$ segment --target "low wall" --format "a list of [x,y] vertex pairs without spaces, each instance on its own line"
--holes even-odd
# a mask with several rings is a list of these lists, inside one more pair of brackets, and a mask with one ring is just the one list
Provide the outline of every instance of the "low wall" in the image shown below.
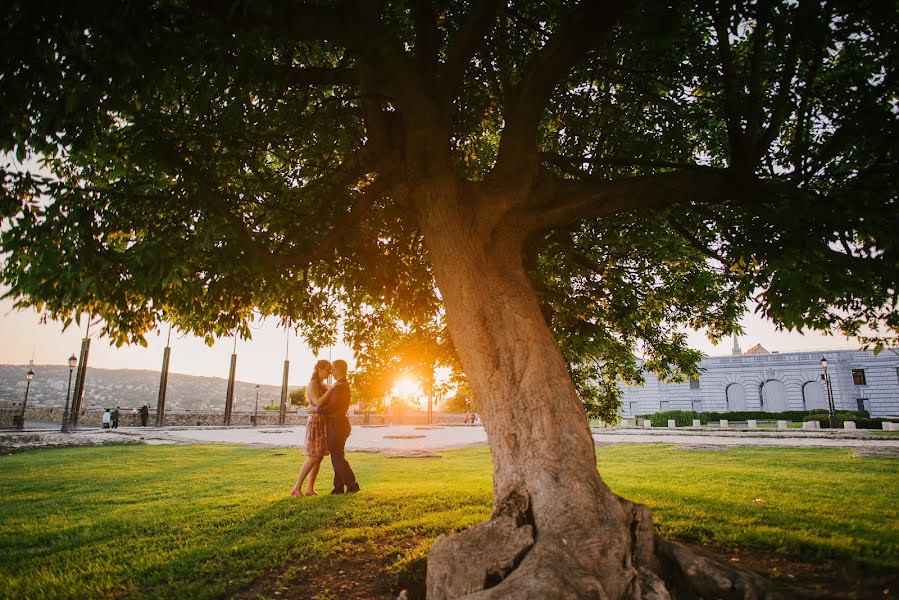
[[12,427],[14,422],[13,419],[21,413],[21,407],[18,408],[10,406],[2,406],[0,409],[0,428],[7,428]]
[[[166,411],[164,425],[169,426],[222,426],[224,422],[224,412],[192,411]],[[352,414],[349,419],[353,425],[386,425],[390,424],[427,425],[427,417],[423,415],[410,415]],[[63,407],[28,406],[24,420],[42,422],[62,422]],[[103,410],[93,409],[81,410],[78,423],[87,426],[98,426],[102,424]],[[21,405],[0,406],[0,427],[13,427],[13,417],[19,415],[21,410]],[[463,424],[463,415],[451,413],[434,413],[432,425],[448,425]],[[133,427],[140,426],[140,417],[129,408],[120,410],[119,426],[124,427]],[[231,426],[252,426],[254,413],[241,412],[233,412],[231,416]],[[257,425],[262,426],[278,425],[279,415],[278,411],[259,411]],[[306,412],[287,411],[285,425],[305,425],[307,418]],[[156,412],[154,408],[150,408],[147,426],[155,425]]]

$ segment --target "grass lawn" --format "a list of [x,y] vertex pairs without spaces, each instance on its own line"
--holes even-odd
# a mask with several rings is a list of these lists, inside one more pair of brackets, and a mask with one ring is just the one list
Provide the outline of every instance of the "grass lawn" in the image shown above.
[[[229,446],[121,446],[34,451],[0,457],[0,595],[11,598],[132,596],[142,598],[272,595],[285,578],[295,580],[318,561],[354,552],[382,558],[380,570],[371,575],[382,580],[403,576],[403,571],[422,560],[430,544],[441,533],[467,527],[485,519],[491,511],[491,460],[485,447],[443,452],[440,458],[401,459],[366,453],[349,455],[364,491],[348,497],[326,496],[331,469],[323,465],[318,487],[323,496],[298,500],[287,495],[300,461],[297,451],[249,449]],[[653,508],[658,528],[666,536],[722,547],[756,549],[812,561],[850,562],[863,567],[899,570],[899,462],[895,459],[855,457],[846,450],[734,449],[723,451],[697,451],[658,446],[614,446],[597,449],[600,470],[613,491]],[[318,598],[342,597],[338,590],[318,590]]]

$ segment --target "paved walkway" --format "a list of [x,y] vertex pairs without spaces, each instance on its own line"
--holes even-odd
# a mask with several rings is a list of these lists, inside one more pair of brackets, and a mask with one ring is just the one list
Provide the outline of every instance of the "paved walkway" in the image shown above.
[[[390,449],[408,450],[412,449],[435,450],[465,446],[486,444],[487,440],[484,428],[480,426],[429,426],[395,425],[391,426],[354,426],[347,444],[348,451],[376,451]],[[225,443],[267,447],[302,447],[305,439],[305,426],[287,426],[282,427],[234,428],[181,428],[164,430],[147,434],[147,441]]]
[[669,444],[696,447],[728,447],[741,446],[764,447],[825,448],[853,448],[861,454],[888,456],[899,456],[899,435],[874,433],[870,431],[782,430],[740,430],[724,431],[712,429],[697,429],[687,428],[676,430],[658,428],[650,430],[632,429],[594,429],[593,437],[598,445],[645,443]]
[[[598,445],[627,444],[667,444],[705,448],[741,446],[788,447],[806,448],[811,447],[852,448],[863,454],[886,456],[899,456],[899,435],[859,431],[762,430],[674,429],[613,429],[593,428],[593,437]],[[114,430],[85,428],[70,434],[61,434],[58,430],[32,429],[24,432],[0,431],[0,448],[6,452],[38,447],[142,443],[167,444],[223,443],[257,447],[302,448],[305,434],[305,426],[265,427],[175,427],[158,429],[154,427],[124,427]],[[486,444],[487,436],[483,426],[430,426],[397,425],[393,426],[355,426],[347,444],[349,451],[385,451],[399,455],[432,452],[436,450]]]

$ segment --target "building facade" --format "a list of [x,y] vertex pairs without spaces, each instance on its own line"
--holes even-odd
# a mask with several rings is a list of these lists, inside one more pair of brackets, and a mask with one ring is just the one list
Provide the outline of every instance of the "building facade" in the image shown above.
[[735,355],[707,358],[700,362],[701,377],[679,384],[661,382],[651,373],[646,373],[646,383],[642,386],[623,386],[621,414],[625,418],[668,410],[687,410],[713,412],[752,411],[780,412],[790,410],[808,410],[828,407],[827,389],[822,377],[821,358],[827,358],[836,410],[868,410],[872,417],[899,416],[899,353],[895,350],[885,350],[876,356],[870,351],[843,350],[783,353],[768,353],[758,346],[755,353],[737,354],[739,349],[735,342]]

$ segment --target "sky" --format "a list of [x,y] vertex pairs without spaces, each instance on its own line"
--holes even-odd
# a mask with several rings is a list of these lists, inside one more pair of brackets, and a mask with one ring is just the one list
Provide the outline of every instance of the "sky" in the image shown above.
[[[39,316],[34,310],[16,311],[9,300],[0,300],[0,364],[28,364],[33,357],[35,364],[64,364],[71,354],[78,356],[85,329],[74,325],[64,332],[59,322],[39,323]],[[237,380],[280,386],[288,336],[272,319],[253,330],[253,340],[237,342]],[[769,351],[783,352],[813,350],[854,349],[859,347],[859,343],[837,336],[828,336],[815,332],[804,335],[793,332],[778,332],[771,322],[750,313],[742,321],[745,334],[738,339],[743,351],[759,342]],[[172,333],[170,371],[202,376],[227,378],[234,344],[234,338],[221,339],[210,348],[201,339],[191,336],[180,336]],[[167,330],[148,335],[148,347],[128,346],[117,348],[104,339],[92,336],[88,366],[97,368],[158,370],[161,366]],[[354,363],[351,350],[343,345],[325,349],[316,357],[296,335],[290,335],[289,344],[290,373],[288,385],[303,385],[308,379],[317,358],[345,359],[353,369]],[[710,356],[731,354],[732,340],[728,339],[715,346],[700,332],[689,333],[690,345]]]
[[[79,355],[81,342],[85,334],[85,321],[80,328],[74,324],[64,333],[60,322],[39,323],[39,314],[32,310],[16,311],[9,300],[0,300],[0,364],[28,364],[33,355],[35,364],[65,364],[70,355]],[[280,386],[288,343],[288,334],[273,319],[253,330],[253,339],[249,341],[238,340],[236,380]],[[173,332],[171,342],[170,372],[212,377],[228,377],[231,353],[234,349],[234,338],[222,338],[209,348],[202,339],[192,336],[180,336]],[[111,346],[108,340],[92,334],[88,366],[98,368],[160,370],[168,330],[147,335],[148,346]],[[317,358],[296,335],[290,335],[289,346],[290,373],[289,385],[305,385],[318,358],[330,358],[326,347]],[[353,369],[354,363],[351,350],[342,346],[334,346],[330,353],[332,359],[343,358]]]

